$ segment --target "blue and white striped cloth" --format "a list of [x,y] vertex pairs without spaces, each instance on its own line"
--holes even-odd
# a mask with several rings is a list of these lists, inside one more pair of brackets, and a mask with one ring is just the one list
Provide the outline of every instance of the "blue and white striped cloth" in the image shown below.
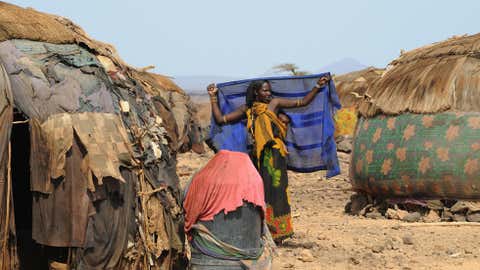
[[[312,172],[322,170],[327,170],[327,177],[337,176],[340,172],[334,137],[334,124],[333,115],[341,106],[332,80],[328,83],[309,105],[301,108],[281,109],[291,118],[285,142],[289,153],[287,161],[289,169],[298,172]],[[218,97],[220,108],[223,114],[229,113],[235,110],[245,102],[246,89],[253,80],[267,80],[271,83],[273,97],[296,99],[304,97],[313,87],[319,78],[331,74],[327,73],[313,75],[299,76],[269,77],[235,81],[217,84],[219,91]],[[210,136],[214,145],[218,150],[223,149],[233,151],[247,152],[247,131],[245,127],[246,121],[220,126],[212,118]]]

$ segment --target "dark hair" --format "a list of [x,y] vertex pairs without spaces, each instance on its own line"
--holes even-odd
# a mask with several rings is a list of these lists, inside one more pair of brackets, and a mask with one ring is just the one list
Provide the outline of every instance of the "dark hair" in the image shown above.
[[257,90],[258,91],[259,91],[264,83],[268,83],[270,86],[270,82],[267,80],[255,80],[257,81],[252,81],[249,85],[247,89],[246,98],[246,104],[248,108],[251,108],[256,99]]

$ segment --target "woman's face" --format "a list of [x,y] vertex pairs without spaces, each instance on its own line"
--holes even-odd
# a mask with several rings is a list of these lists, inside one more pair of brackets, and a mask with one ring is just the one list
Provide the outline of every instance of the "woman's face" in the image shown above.
[[257,95],[257,100],[262,102],[269,103],[272,98],[271,90],[270,85],[268,82],[264,82],[262,85],[262,87],[258,90]]

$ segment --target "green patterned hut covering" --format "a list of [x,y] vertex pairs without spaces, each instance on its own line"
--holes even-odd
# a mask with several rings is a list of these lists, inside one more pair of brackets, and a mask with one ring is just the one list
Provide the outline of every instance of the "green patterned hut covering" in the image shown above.
[[357,127],[350,171],[353,189],[382,197],[450,198],[465,199],[480,199],[480,113],[458,113],[446,112],[427,115],[415,114],[405,114],[390,117],[382,116],[367,119],[361,118]]
[[360,118],[356,128],[350,172],[350,176],[354,190],[368,193],[375,197],[443,198],[448,199],[480,199],[480,72],[480,34],[453,37],[403,53],[391,62],[381,77],[369,83],[367,90],[358,107]]

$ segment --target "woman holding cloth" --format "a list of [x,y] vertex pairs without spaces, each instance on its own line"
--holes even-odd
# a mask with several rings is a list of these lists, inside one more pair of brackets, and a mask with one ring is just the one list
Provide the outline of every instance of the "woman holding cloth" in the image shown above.
[[295,100],[280,98],[273,98],[271,90],[271,84],[267,81],[253,81],[247,89],[246,98],[246,103],[233,112],[223,115],[218,104],[217,94],[218,90],[213,83],[206,88],[210,97],[213,116],[217,124],[223,125],[247,118],[247,126],[249,137],[249,144],[253,145],[251,156],[253,161],[263,180],[265,194],[266,210],[266,222],[275,241],[279,244],[284,239],[293,235],[293,228],[291,218],[290,202],[288,192],[288,178],[286,157],[288,153],[284,140],[286,135],[288,119],[285,114],[281,113],[281,108],[290,108],[306,106],[312,102],[315,96],[331,78],[325,76],[320,78],[315,86],[307,95],[300,99]]

